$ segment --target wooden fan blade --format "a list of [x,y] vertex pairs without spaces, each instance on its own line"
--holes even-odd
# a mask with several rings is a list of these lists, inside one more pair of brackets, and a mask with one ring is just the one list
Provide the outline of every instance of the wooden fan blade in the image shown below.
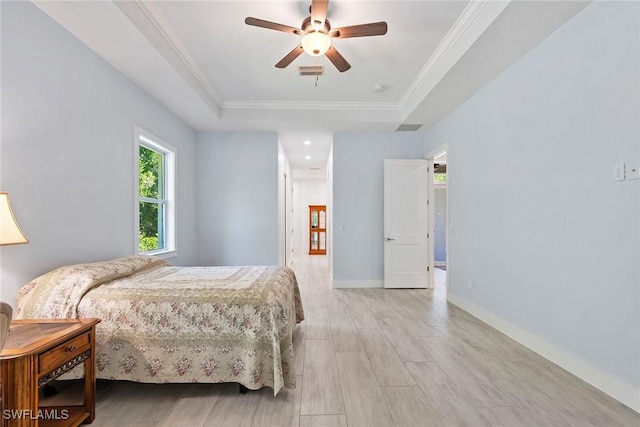
[[388,27],[386,22],[383,21],[379,22],[356,25],[338,28],[330,31],[328,36],[335,38],[348,38],[383,35],[386,34]]
[[304,51],[301,44],[295,48],[276,64],[275,67],[280,68],[285,68],[299,56],[304,52]]
[[248,25],[289,33],[297,35],[304,35],[304,32],[300,29],[293,27],[264,20],[251,17],[247,17],[244,22]]
[[326,53],[326,55],[328,58],[340,72],[345,72],[351,68],[351,66],[341,54],[337,50],[334,46],[331,46]]
[[318,29],[324,27],[324,23],[326,19],[328,6],[328,0],[312,0],[311,9],[311,14],[312,22]]

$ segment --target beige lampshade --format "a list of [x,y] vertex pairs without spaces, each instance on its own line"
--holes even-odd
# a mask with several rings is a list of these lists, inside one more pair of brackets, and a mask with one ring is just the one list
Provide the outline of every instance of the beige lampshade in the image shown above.
[[0,245],[7,245],[28,243],[28,242],[17,223],[11,209],[8,197],[8,193],[4,192],[0,192]]

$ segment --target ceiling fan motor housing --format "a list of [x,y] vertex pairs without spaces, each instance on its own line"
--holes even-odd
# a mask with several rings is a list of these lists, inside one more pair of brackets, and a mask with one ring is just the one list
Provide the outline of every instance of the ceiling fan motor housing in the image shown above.
[[306,34],[313,31],[318,31],[323,33],[328,34],[331,28],[330,22],[326,18],[324,24],[323,28],[317,29],[315,27],[312,23],[312,18],[309,16],[303,20],[301,27],[305,34]]

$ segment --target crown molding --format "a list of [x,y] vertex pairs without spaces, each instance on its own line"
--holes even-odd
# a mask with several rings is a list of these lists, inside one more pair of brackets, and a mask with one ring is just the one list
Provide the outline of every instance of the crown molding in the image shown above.
[[173,67],[178,73],[204,102],[219,119],[221,116],[221,107],[223,103],[223,99],[215,90],[202,71],[190,55],[178,36],[156,5],[151,2],[135,0],[137,1],[114,1],[115,4],[154,47]]
[[303,110],[340,111],[370,111],[397,112],[401,112],[401,105],[397,102],[345,102],[307,101],[239,101],[230,100],[223,103],[223,110],[241,110],[245,109],[260,110]]
[[472,0],[466,7],[402,97],[400,101],[402,113],[402,119],[405,120],[411,113],[429,94],[434,88],[493,22],[505,9],[511,0]]
[[333,102],[311,101],[255,101],[223,100],[190,55],[178,36],[156,5],[147,1],[138,0],[134,1],[118,1],[114,2],[156,49],[174,68],[219,119],[224,115],[223,110],[232,110],[238,112],[242,110],[267,110],[334,111],[391,112],[399,114],[403,121],[419,105],[433,88],[504,9],[511,0],[471,0],[467,6],[401,99],[397,102]]
[[202,71],[192,58],[176,33],[158,8],[151,2],[137,0],[132,2],[124,1],[116,1],[115,3],[138,29],[151,43],[154,47],[173,67],[215,114],[220,119],[226,110],[240,111],[245,110],[264,110],[337,111],[392,112],[398,114],[402,113],[402,105],[398,102],[356,102],[290,101],[255,101],[223,100],[214,89]]
[[257,101],[223,100],[190,55],[178,36],[156,5],[147,1],[137,0],[114,2],[154,47],[172,66],[217,117],[221,118],[226,110],[232,112],[270,110],[374,112],[396,113],[404,121],[411,113],[428,95],[438,83],[509,4],[511,0],[471,0],[455,23],[398,102],[333,102],[311,101]]

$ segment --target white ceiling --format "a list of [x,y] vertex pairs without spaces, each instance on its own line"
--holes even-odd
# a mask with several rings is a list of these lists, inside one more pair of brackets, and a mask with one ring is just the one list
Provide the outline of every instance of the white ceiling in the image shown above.
[[[275,69],[274,64],[301,42],[299,36],[245,25],[243,20],[248,16],[297,27],[308,14],[310,1],[182,1],[94,1],[90,2],[36,1],[37,5],[114,66],[197,130],[277,130],[293,169],[321,168],[323,176],[332,132],[350,130],[393,131],[402,123],[424,124],[422,130],[437,122],[581,9],[587,3],[574,1],[426,1],[330,0],[328,17],[333,28],[385,20],[390,30],[383,36],[334,40],[334,45],[353,67],[340,74],[325,57],[315,58],[303,54],[285,69]],[[298,76],[298,65],[325,65],[325,75],[316,78]],[[380,92],[373,91],[378,84],[386,89]]]

